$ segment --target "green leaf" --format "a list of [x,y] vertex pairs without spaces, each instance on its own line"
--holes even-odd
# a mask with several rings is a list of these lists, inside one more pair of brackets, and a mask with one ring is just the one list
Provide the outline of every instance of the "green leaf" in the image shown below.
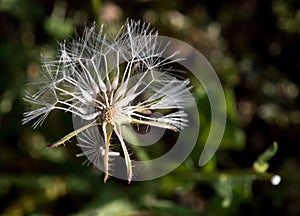
[[274,142],[273,145],[260,155],[256,161],[254,162],[253,166],[254,170],[260,173],[266,172],[269,166],[268,162],[276,153],[278,149],[278,145],[277,142]]

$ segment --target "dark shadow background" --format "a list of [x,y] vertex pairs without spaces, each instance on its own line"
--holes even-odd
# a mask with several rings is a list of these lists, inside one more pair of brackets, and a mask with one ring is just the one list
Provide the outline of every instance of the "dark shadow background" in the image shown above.
[[[300,145],[299,141],[300,125],[299,96],[300,72],[300,2],[295,0],[268,0],[216,1],[176,0],[171,1],[155,0],[91,1],[15,0],[0,0],[0,182],[0,211],[2,215],[193,215],[300,215]],[[41,127],[36,130],[31,129],[29,125],[21,126],[22,113],[28,105],[22,100],[28,80],[39,76],[40,53],[55,56],[58,41],[71,38],[75,32],[81,33],[85,25],[94,22],[112,24],[122,24],[127,17],[146,21],[159,30],[160,34],[186,41],[204,54],[218,74],[224,86],[228,107],[228,121],[222,144],[212,161],[204,167],[197,167],[198,153],[196,149],[188,160],[175,171],[162,178],[146,182],[134,182],[128,186],[126,181],[110,178],[106,185],[102,182],[103,176],[97,170],[79,165],[85,160],[74,156],[81,150],[73,144],[51,150],[45,150],[46,145],[60,138],[72,130],[71,117],[65,113],[53,112]],[[269,172],[279,174],[283,181],[277,186],[273,186],[267,178],[262,179],[257,175],[252,175],[252,165],[261,153],[271,146],[274,141],[278,141],[278,152],[269,162]],[[198,98],[202,129],[199,139],[199,146],[204,141],[209,125],[209,112],[207,101],[196,89],[195,94]]]

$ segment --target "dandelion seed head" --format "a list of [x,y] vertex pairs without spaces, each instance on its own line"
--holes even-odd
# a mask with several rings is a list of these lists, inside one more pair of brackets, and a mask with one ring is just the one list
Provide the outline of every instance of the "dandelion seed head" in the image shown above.
[[[110,138],[113,132],[117,137],[123,150],[128,174],[128,182],[132,177],[132,164],[120,127],[126,124],[144,124],[179,131],[188,126],[185,109],[193,99],[189,92],[190,88],[188,80],[178,79],[167,66],[181,59],[176,57],[176,52],[166,58],[162,58],[162,53],[168,48],[157,40],[158,33],[147,24],[140,21],[127,20],[116,35],[105,34],[104,26],[98,26],[94,23],[91,27],[86,27],[82,35],[69,42],[65,41],[59,44],[59,56],[57,60],[44,60],[41,76],[42,81],[37,84],[38,88],[37,92],[27,92],[24,99],[33,105],[32,109],[24,113],[23,124],[35,120],[33,127],[41,125],[52,110],[60,110],[70,113],[77,118],[81,119],[85,125],[80,129],[74,132],[83,151],[79,156],[85,155],[95,165],[101,167],[108,173],[109,160],[113,155],[117,157],[118,153],[110,151]],[[149,115],[157,110],[170,110],[168,114],[156,117]],[[100,138],[98,126],[102,124],[102,130]]]

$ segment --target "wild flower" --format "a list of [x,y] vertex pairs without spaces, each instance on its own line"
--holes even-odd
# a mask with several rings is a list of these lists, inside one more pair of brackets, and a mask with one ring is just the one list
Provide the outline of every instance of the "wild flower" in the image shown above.
[[[42,82],[37,83],[37,89],[34,93],[26,92],[24,100],[34,105],[31,110],[24,113],[23,124],[33,120],[33,128],[41,125],[52,110],[61,110],[70,113],[77,118],[81,119],[82,125],[61,139],[49,145],[48,148],[57,147],[76,135],[83,152],[77,156],[87,156],[92,163],[102,165],[105,174],[104,179],[105,183],[109,175],[110,158],[120,154],[111,150],[111,137],[116,135],[124,155],[127,169],[127,176],[129,183],[133,175],[133,166],[124,138],[121,127],[126,124],[141,124],[178,131],[187,126],[186,113],[184,109],[190,102],[191,98],[188,93],[190,89],[188,80],[178,78],[167,65],[179,61],[181,58],[176,58],[177,52],[162,59],[162,54],[168,46],[158,42],[158,33],[149,27],[150,25],[139,21],[127,20],[115,36],[105,33],[104,27],[94,24],[90,27],[86,27],[82,37],[78,37],[69,42],[59,43],[59,58],[55,60],[44,60],[41,72]],[[166,110],[167,114],[157,117],[152,116],[152,112]]]

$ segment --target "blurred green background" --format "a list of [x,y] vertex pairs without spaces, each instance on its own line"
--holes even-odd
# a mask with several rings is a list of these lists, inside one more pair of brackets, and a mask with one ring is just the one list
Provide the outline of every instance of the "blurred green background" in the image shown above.
[[[187,0],[122,0],[118,1],[82,0],[57,1],[51,0],[0,0],[0,128],[0,215],[145,215],[288,215],[300,215],[300,145],[299,141],[300,125],[299,97],[300,71],[300,2],[296,0],[225,0],[205,1]],[[21,126],[22,113],[28,105],[22,100],[27,82],[39,76],[40,66],[40,54],[56,56],[57,41],[71,38],[75,32],[81,33],[85,25],[94,22],[110,25],[122,24],[127,17],[149,22],[163,35],[176,38],[186,42],[198,49],[210,62],[218,74],[223,84],[228,105],[228,117],[226,129],[220,148],[212,160],[204,167],[197,167],[197,161],[209,127],[209,105],[207,99],[199,87],[193,90],[198,102],[201,120],[201,131],[197,146],[188,160],[167,176],[147,182],[133,182],[129,185],[123,180],[109,178],[107,184],[103,184],[103,174],[91,167],[82,166],[83,158],[76,158],[75,154],[81,150],[71,143],[64,147],[48,150],[44,149],[46,145],[60,138],[72,130],[71,116],[60,112],[53,112],[42,126],[36,130],[31,129],[29,125]],[[282,182],[275,187],[270,181],[275,174],[282,176]],[[271,146],[275,140],[278,144],[278,151],[273,155],[276,146]],[[273,157],[266,158],[265,151]]]

